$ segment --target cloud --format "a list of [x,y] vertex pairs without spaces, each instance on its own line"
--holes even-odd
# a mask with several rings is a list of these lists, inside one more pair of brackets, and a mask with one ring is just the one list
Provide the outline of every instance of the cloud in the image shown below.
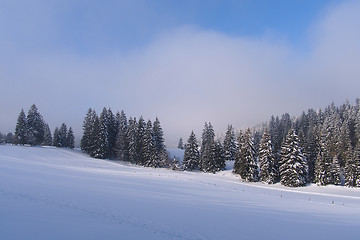
[[326,9],[318,20],[309,30],[309,43],[306,51],[286,43],[272,35],[254,38],[248,37],[236,37],[194,26],[183,26],[164,32],[145,46],[129,51],[125,54],[115,51],[89,56],[63,51],[53,51],[38,53],[25,53],[12,49],[11,54],[0,57],[0,76],[7,89],[0,97],[1,109],[8,114],[1,119],[1,125],[10,130],[14,128],[14,123],[21,108],[27,109],[32,103],[36,103],[46,119],[53,128],[64,122],[75,128],[75,133],[80,135],[82,121],[88,107],[94,107],[99,113],[103,106],[111,107],[113,111],[124,109],[128,115],[154,119],[158,116],[163,126],[168,144],[175,145],[179,137],[186,139],[193,129],[200,138],[204,122],[211,121],[217,132],[225,132],[227,124],[232,124],[237,128],[254,125],[268,120],[271,116],[288,112],[293,115],[309,108],[323,108],[332,101],[340,104],[346,99],[353,100],[358,96],[360,69],[358,65],[360,54],[360,30],[358,26],[360,6],[359,2],[350,1],[339,5],[333,5]]

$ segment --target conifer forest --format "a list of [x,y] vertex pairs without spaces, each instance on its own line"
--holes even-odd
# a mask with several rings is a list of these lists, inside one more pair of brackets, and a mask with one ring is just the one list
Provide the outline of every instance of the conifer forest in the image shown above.
[[[199,171],[213,173],[224,170],[228,161],[234,161],[233,173],[239,176],[244,181],[255,182],[259,181],[268,184],[280,183],[285,186],[294,187],[300,187],[310,183],[315,183],[319,185],[342,185],[350,187],[360,187],[360,99],[356,99],[356,104],[352,105],[347,101],[338,107],[333,103],[323,109],[316,110],[309,109],[296,117],[291,117],[287,112],[281,116],[272,116],[268,122],[258,126],[240,130],[235,130],[230,124],[223,138],[217,139],[211,122],[205,122],[201,138],[197,138],[193,130],[186,141],[180,138],[178,148],[184,149],[183,161],[170,159],[166,150],[164,135],[159,119],[145,121],[143,118],[127,117],[124,111],[113,113],[110,109],[104,108],[99,116],[94,109],[88,109],[83,122],[83,132],[80,143],[81,150],[92,157],[102,159],[116,159],[143,166],[156,168],[160,167],[188,171]],[[75,148],[74,131],[64,123],[51,133],[49,126],[45,121],[34,104],[28,111],[27,116],[22,109],[18,117],[14,134],[1,135],[1,141],[18,145],[37,145]]]

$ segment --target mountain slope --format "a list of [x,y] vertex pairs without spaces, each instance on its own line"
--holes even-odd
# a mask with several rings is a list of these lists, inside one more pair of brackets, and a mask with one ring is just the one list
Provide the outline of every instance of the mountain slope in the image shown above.
[[228,170],[214,175],[195,172],[174,172],[163,169],[154,169],[135,166],[120,162],[92,159],[75,150],[39,147],[2,146],[0,152],[0,239],[190,239],[301,239],[321,236],[328,239],[353,238],[360,233],[360,190],[334,186],[323,187],[313,186],[298,189],[286,188],[280,185],[270,186],[259,183],[243,183]]

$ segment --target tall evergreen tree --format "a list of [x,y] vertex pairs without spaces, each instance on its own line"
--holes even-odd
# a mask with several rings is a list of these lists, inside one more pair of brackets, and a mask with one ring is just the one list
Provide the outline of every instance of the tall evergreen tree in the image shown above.
[[83,134],[81,140],[80,146],[82,150],[86,152],[88,154],[90,154],[91,136],[93,126],[94,118],[93,110],[90,107],[84,119],[83,124]]
[[68,130],[66,137],[66,140],[67,146],[65,146],[71,149],[73,149],[75,147],[74,144],[74,134],[72,129],[71,126]]
[[275,162],[275,158],[273,152],[273,148],[270,136],[269,131],[266,129],[263,134],[262,141],[261,139],[259,150],[260,175],[260,180],[265,183],[272,184],[276,182],[278,178],[278,169]]
[[360,187],[360,143],[358,143],[354,150],[352,155],[351,157],[349,156],[346,162],[344,174],[345,176],[345,185],[349,187]]
[[99,122],[100,127],[99,132],[97,148],[96,158],[105,159],[109,158],[111,157],[110,140],[109,132],[110,125],[110,121],[107,109],[103,107],[103,110],[100,115]]
[[193,131],[192,131],[187,142],[185,149],[183,163],[183,169],[186,170],[192,171],[193,170],[199,170],[200,158],[199,148],[196,137]]
[[56,147],[60,147],[60,142],[59,129],[60,128],[56,127],[53,134],[53,141],[52,145]]
[[27,115],[26,126],[27,124],[27,137],[28,143],[34,146],[35,145],[39,145],[43,143],[44,139],[44,121],[42,116],[39,112],[35,104],[33,104],[30,108]]
[[52,144],[52,142],[53,144],[51,132],[48,124],[45,124],[44,129],[44,140],[43,145],[48,146],[54,145]]
[[129,149],[128,153],[129,155],[129,160],[130,162],[135,164],[138,162],[139,154],[137,147],[137,121],[135,117],[134,119],[130,117],[128,126],[127,139],[128,137]]
[[212,126],[211,123],[207,124],[206,122],[205,124],[202,136],[202,145],[200,153],[200,169],[204,172],[212,172],[215,164],[215,160],[213,158],[213,149],[215,145],[215,134]]
[[164,141],[164,134],[159,120],[156,116],[156,119],[153,124],[154,139],[156,148],[157,155],[159,156],[161,164],[161,166],[164,166],[168,156],[167,157],[166,147]]
[[16,126],[15,131],[14,143],[23,145],[27,143],[27,138],[26,138],[28,130],[27,131],[26,116],[23,109],[22,109],[18,117]]
[[144,157],[144,166],[149,167],[153,167],[155,168],[160,167],[160,160],[159,156],[156,151],[153,128],[152,125],[152,121],[148,120],[145,131],[143,145],[143,152],[142,150]]
[[116,153],[117,159],[127,161],[129,161],[129,150],[128,131],[128,125],[127,118],[123,110],[120,115],[120,113],[117,114],[118,124],[118,131],[116,143]]
[[224,155],[225,161],[230,161],[235,160],[236,152],[237,148],[236,144],[236,140],[234,130],[232,126],[233,125],[228,125],[228,128],[226,133],[225,136],[223,144],[224,151]]
[[245,168],[245,164],[242,163],[243,157],[241,150],[242,147],[245,143],[244,134],[240,129],[239,133],[237,143],[238,141],[237,151],[235,155],[235,159],[233,172],[236,174],[243,175],[245,175],[246,170]]
[[306,185],[307,173],[307,164],[306,160],[303,155],[301,150],[299,140],[293,128],[291,128],[288,133],[286,137],[285,141],[282,147],[280,165],[279,172],[280,170],[280,180],[282,185],[293,187],[297,187]]
[[184,149],[183,139],[180,137],[177,148],[182,149]]
[[245,131],[243,143],[240,150],[241,152],[241,157],[240,164],[243,165],[242,168],[243,169],[240,173],[240,176],[247,181],[254,182],[254,181],[258,181],[258,168],[255,150],[253,146],[253,141],[252,141],[250,128],[249,128]]

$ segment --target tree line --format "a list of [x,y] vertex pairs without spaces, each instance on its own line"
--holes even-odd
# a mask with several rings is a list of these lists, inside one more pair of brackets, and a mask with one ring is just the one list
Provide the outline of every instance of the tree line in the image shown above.
[[110,108],[108,109],[104,108],[99,117],[94,109],[89,108],[83,123],[83,135],[81,139],[81,149],[92,157],[103,159],[117,159],[144,166],[151,167],[166,167],[170,165],[167,155],[166,148],[164,142],[163,131],[158,118],[153,122],[149,119],[146,123],[142,116],[138,119],[130,117],[128,121],[124,111],[118,112],[114,115]]
[[260,181],[271,184],[279,182],[284,185],[294,187],[303,186],[309,183],[316,183],[321,186],[330,184],[354,187],[360,187],[360,99],[356,99],[356,105],[351,105],[348,101],[337,108],[333,103],[323,110],[316,110],[310,109],[299,117],[291,118],[288,113],[283,114],[280,118],[272,116],[268,123],[257,129],[241,131],[236,136],[233,127],[229,125],[222,146],[219,141],[213,141],[214,136],[211,124],[206,123],[203,131],[201,148],[197,145],[196,135],[192,132],[185,146],[183,169],[188,170],[198,170],[215,172],[221,170],[223,166],[223,161],[229,161],[234,160],[234,167],[233,172],[246,181]]
[[61,147],[74,148],[74,136],[72,128],[67,129],[67,127],[65,123],[62,124],[60,128],[56,127],[54,133],[52,135],[48,124],[44,121],[43,117],[38,110],[38,109],[34,103],[28,111],[27,116],[22,108],[20,112],[17,121],[15,129],[15,134],[8,141],[8,143],[24,145],[27,144],[33,146],[37,145]]

